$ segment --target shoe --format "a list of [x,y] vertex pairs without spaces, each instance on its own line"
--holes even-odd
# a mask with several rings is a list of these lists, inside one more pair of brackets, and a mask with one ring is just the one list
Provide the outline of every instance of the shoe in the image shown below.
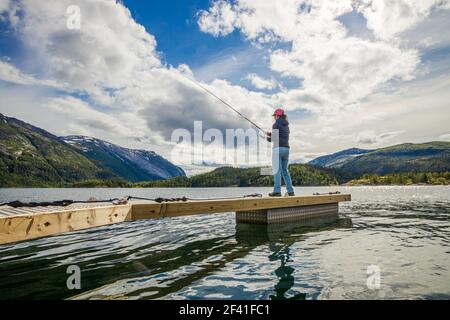
[[295,197],[295,193],[293,192],[291,192],[287,194],[291,197]]
[[279,193],[271,192],[273,193],[269,193],[269,197],[281,197],[282,196],[281,193]]

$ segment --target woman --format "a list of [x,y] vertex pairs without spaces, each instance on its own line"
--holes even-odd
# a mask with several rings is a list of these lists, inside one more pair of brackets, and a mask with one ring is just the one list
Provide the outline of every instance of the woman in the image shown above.
[[273,143],[272,165],[274,177],[274,191],[268,195],[271,197],[281,197],[281,176],[284,179],[289,197],[290,196],[295,196],[291,178],[288,168],[289,164],[289,153],[290,149],[289,140],[290,129],[286,114],[283,109],[277,109],[273,115],[275,122],[273,125],[272,132],[267,133],[268,141]]

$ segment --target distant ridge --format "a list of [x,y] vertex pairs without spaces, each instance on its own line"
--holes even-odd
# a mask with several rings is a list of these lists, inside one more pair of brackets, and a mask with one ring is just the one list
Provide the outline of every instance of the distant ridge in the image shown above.
[[334,168],[339,167],[343,165],[355,157],[364,154],[374,151],[375,150],[369,150],[354,148],[352,148],[328,155],[317,158],[309,162],[310,166],[311,165],[328,168]]
[[438,142],[433,142],[417,144],[409,143],[373,150],[350,149],[313,160],[309,164],[320,167],[333,169],[337,169],[342,172],[351,173],[355,175],[368,174],[377,174],[382,175],[394,173],[419,172],[443,172],[450,171],[450,142]]

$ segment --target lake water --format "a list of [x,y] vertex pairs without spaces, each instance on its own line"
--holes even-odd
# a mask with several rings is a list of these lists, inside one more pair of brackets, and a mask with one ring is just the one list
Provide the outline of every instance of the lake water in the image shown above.
[[[298,195],[311,195],[315,192],[339,191],[352,194],[353,202],[340,204],[340,219],[314,221],[306,225],[294,225],[275,227],[236,225],[233,213],[131,222],[9,245],[0,246],[0,299],[30,298],[35,299],[55,298],[96,299],[426,299],[450,299],[450,187],[363,187],[297,188]],[[107,198],[129,195],[149,197],[208,197],[239,196],[256,192],[267,193],[269,188],[227,188],[223,189],[0,189],[0,202],[16,200],[35,201],[70,199]],[[81,290],[67,290],[67,267],[75,264],[81,268]]]

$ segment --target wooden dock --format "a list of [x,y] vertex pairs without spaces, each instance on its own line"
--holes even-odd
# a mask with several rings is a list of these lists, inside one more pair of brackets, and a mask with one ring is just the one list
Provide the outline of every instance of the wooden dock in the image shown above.
[[196,200],[160,203],[149,201],[130,202],[123,205],[113,205],[109,203],[83,204],[74,204],[67,207],[49,207],[23,208],[17,209],[5,206],[0,208],[0,244],[5,244],[70,232],[130,221],[152,219],[230,212],[237,212],[237,222],[256,223],[288,222],[295,218],[301,218],[337,214],[339,202],[351,201],[351,195],[324,195],[322,196],[305,196],[274,198],[243,198],[223,200]]

